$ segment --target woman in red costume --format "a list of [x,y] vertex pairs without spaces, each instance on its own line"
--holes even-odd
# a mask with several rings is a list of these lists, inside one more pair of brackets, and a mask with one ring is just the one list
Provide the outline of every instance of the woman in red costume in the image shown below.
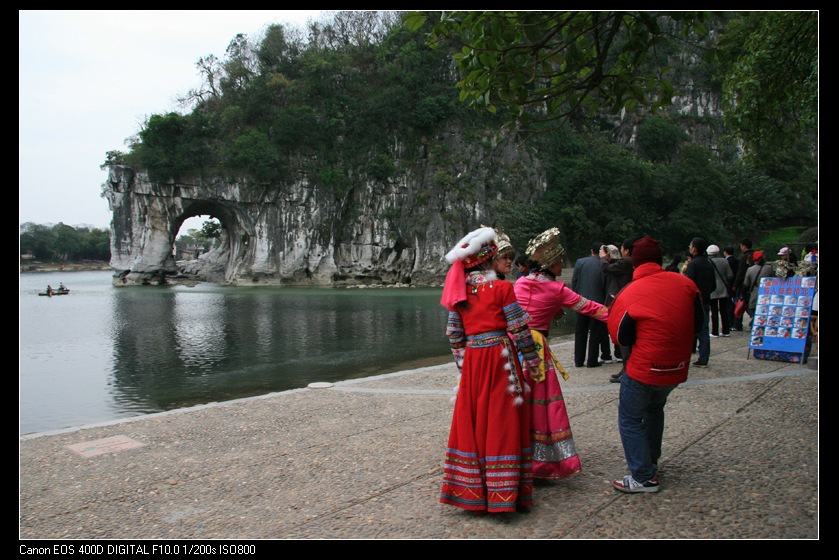
[[556,228],[551,228],[530,241],[527,251],[531,273],[515,282],[514,290],[518,301],[531,318],[529,324],[538,351],[544,362],[538,374],[530,377],[531,436],[534,479],[540,480],[563,479],[581,472],[581,462],[576,450],[559,378],[568,379],[568,374],[550,350],[548,339],[551,322],[553,318],[569,309],[605,322],[608,318],[608,308],[601,304],[584,298],[556,279],[561,275],[565,251],[560,242],[560,231]]
[[518,357],[519,351],[530,373],[537,374],[540,362],[527,322],[529,318],[516,301],[512,283],[498,280],[493,267],[497,251],[494,228],[483,227],[468,234],[445,256],[451,267],[446,278],[441,304],[449,310],[446,332],[460,373],[445,461],[441,502],[476,512],[511,512],[532,506],[532,483],[530,436],[530,408],[524,394],[528,389]]

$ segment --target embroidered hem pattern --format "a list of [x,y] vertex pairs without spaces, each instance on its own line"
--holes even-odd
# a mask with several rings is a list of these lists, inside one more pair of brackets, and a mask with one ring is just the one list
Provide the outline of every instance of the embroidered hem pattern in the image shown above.
[[533,482],[530,466],[530,449],[522,450],[522,456],[487,457],[485,461],[479,460],[475,454],[467,454],[451,449],[447,449],[444,471],[444,479],[440,502],[473,511],[486,511],[491,513],[514,512],[519,507],[531,507]]

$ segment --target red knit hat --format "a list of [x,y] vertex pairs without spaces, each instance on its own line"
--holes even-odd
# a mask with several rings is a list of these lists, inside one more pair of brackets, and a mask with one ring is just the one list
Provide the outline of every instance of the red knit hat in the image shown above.
[[662,265],[662,254],[659,242],[648,235],[635,242],[632,251],[632,263],[635,268],[645,263],[652,262]]

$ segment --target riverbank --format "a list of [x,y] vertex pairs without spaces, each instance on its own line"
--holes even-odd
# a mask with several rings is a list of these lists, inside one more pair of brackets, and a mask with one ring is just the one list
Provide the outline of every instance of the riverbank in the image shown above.
[[19,268],[19,273],[57,272],[75,272],[84,271],[113,270],[107,261],[100,261],[86,260],[78,262],[51,262],[49,263],[37,261],[21,261]]
[[[578,476],[536,487],[531,512],[479,516],[439,503],[442,469],[452,410],[450,400],[457,373],[452,363],[196,407],[121,421],[19,438],[19,539],[246,539],[255,552],[263,552],[262,539],[437,539],[705,539],[819,539],[819,424],[818,343],[806,365],[754,359],[748,349],[749,333],[733,332],[731,337],[714,339],[708,368],[691,368],[689,379],[668,398],[663,455],[659,464],[661,489],[658,494],[627,495],[615,491],[608,482],[625,474],[626,467],[616,423],[619,385],[608,381],[621,367],[617,363],[595,368],[568,367],[570,378],[562,384],[583,469]],[[573,336],[551,341],[551,348],[563,364],[573,364]]]

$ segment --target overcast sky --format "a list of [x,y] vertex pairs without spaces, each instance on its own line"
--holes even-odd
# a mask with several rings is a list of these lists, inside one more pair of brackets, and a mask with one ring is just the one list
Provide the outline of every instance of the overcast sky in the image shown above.
[[125,140],[136,134],[149,115],[180,110],[175,99],[201,83],[195,64],[200,57],[212,54],[223,60],[227,46],[239,32],[256,37],[269,23],[286,23],[304,28],[308,20],[317,20],[321,11],[270,10],[192,11],[55,11],[19,10],[19,222],[58,223],[108,228],[112,217],[107,201],[99,196],[108,174],[99,168],[109,150],[127,151]]

